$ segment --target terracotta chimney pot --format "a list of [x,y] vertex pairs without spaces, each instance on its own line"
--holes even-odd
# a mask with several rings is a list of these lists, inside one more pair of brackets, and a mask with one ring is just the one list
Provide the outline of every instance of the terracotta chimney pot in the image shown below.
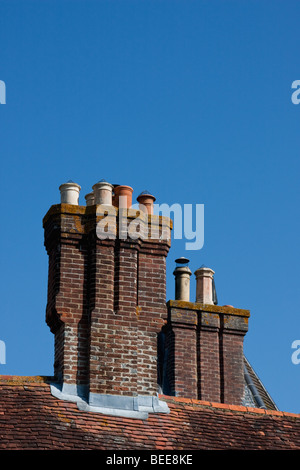
[[133,188],[129,186],[124,185],[121,185],[114,187],[114,203],[116,207],[129,209],[132,205],[132,198]]
[[137,198],[138,203],[139,201],[139,206],[140,210],[146,212],[150,215],[153,215],[153,204],[156,199],[156,198],[147,191],[143,191]]

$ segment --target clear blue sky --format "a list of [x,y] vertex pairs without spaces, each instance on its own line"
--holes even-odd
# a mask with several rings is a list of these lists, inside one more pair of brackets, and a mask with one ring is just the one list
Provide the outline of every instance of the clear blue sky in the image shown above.
[[[0,79],[6,83],[6,105],[0,105],[1,201],[1,293],[0,338],[6,345],[6,364],[0,364],[0,374],[27,375],[53,375],[53,338],[45,322],[47,286],[47,257],[43,244],[42,218],[52,204],[59,203],[59,185],[71,179],[82,185],[80,203],[94,183],[103,178],[113,183],[132,185],[135,198],[144,188],[153,192],[159,203],[205,204],[205,243],[201,250],[185,252],[185,240],[174,240],[168,259],[168,298],[174,298],[173,261],[179,256],[188,256],[193,273],[202,263],[214,269],[219,303],[250,309],[251,315],[245,346],[246,356],[280,409],[299,413],[300,366],[292,363],[292,341],[300,339],[299,316],[299,233],[300,107],[291,102],[291,83],[300,78],[299,43],[300,4],[296,1],[138,0],[42,0],[1,0],[0,5]],[[191,298],[195,296],[195,283],[192,279]]]

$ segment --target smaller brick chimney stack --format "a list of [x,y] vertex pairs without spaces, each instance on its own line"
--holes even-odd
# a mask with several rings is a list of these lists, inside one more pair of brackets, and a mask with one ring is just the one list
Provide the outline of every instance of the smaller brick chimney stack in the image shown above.
[[165,330],[165,354],[166,362],[163,389],[167,394],[214,402],[241,405],[244,393],[244,365],[243,340],[248,328],[249,311],[226,306],[215,305],[213,279],[214,271],[206,267],[202,267],[196,270],[196,302],[189,302],[185,287],[182,283],[183,278],[179,274],[181,267],[174,270],[176,286],[175,300],[168,301],[168,320]]

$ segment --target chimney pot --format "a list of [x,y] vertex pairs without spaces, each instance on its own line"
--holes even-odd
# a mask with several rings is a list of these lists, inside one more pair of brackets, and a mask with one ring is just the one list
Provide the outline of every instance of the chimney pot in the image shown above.
[[69,204],[74,205],[78,205],[79,197],[79,195],[81,188],[80,186],[72,181],[68,181],[67,183],[61,184],[59,188],[61,196],[61,203]]
[[91,192],[85,195],[86,203],[87,206],[91,206],[95,204],[95,197],[94,192]]
[[214,271],[207,267],[201,267],[195,271],[196,281],[196,302],[204,304],[214,304],[213,295],[213,279]]
[[189,261],[187,258],[181,257],[176,260],[177,265],[173,273],[175,277],[175,300],[187,301],[188,303],[190,300],[190,280],[191,272],[188,266]]
[[127,209],[131,207],[132,205],[132,198],[133,188],[129,186],[123,185],[119,185],[114,187],[114,204],[118,207],[122,209],[123,208]]
[[94,204],[100,205],[112,205],[112,193],[113,185],[112,185],[103,179],[102,179],[92,187],[92,188],[94,192]]
[[153,215],[153,204],[156,199],[151,193],[147,191],[143,191],[137,198],[138,203],[139,201],[139,206],[140,210],[141,210],[148,213],[149,215]]

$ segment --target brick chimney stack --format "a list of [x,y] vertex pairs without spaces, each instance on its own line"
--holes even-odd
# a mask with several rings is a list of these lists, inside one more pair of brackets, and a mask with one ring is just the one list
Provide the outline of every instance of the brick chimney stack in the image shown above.
[[196,302],[184,301],[183,297],[168,301],[168,322],[165,329],[166,359],[166,370],[164,376],[163,390],[167,390],[168,394],[214,402],[241,405],[244,392],[244,367],[243,340],[248,328],[249,310],[235,309],[231,306],[219,306],[214,304],[213,291],[213,278],[214,272],[211,268],[201,267],[195,272],[196,280]]
[[[46,321],[55,337],[55,354],[54,371],[57,383],[52,386],[53,393],[60,398],[74,400],[83,409],[143,418],[149,412],[168,412],[166,404],[158,399],[157,368],[157,348],[158,336],[167,318],[166,293],[166,259],[170,246],[170,240],[160,235],[171,230],[170,218],[154,216],[151,211],[138,211],[131,208],[132,188],[128,186],[113,185],[101,180],[86,197],[86,206],[78,205],[80,186],[72,182],[60,186],[61,203],[50,207],[43,221],[46,248],[49,258],[48,293],[46,312]],[[107,227],[107,236],[98,237],[98,227]],[[139,225],[134,238],[129,233]],[[122,224],[122,237],[119,236],[119,225]]]

